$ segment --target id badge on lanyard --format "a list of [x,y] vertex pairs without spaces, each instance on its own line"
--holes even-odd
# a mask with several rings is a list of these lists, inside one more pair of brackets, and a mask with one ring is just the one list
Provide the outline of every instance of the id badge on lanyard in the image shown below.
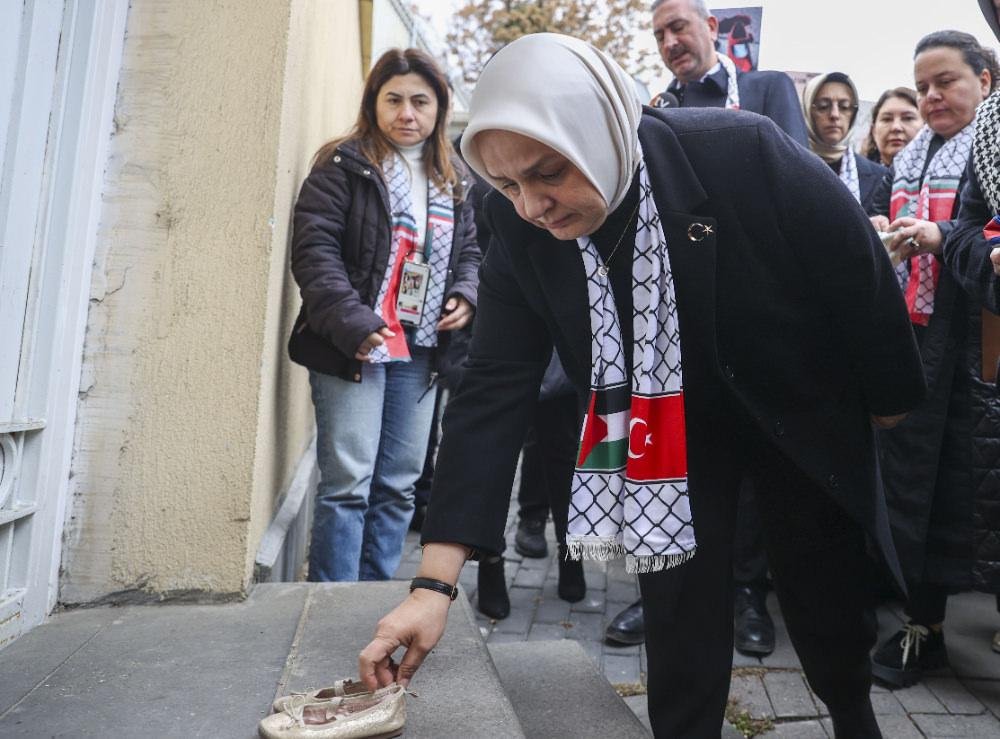
[[430,266],[424,263],[420,253],[415,253],[413,261],[407,260],[403,262],[396,308],[398,318],[402,324],[410,326],[419,326],[424,308],[430,275]]

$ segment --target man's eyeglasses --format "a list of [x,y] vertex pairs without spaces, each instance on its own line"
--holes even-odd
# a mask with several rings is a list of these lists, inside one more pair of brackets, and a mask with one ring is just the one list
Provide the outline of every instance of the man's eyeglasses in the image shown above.
[[[812,109],[824,114],[830,112],[834,106],[834,101],[825,98],[816,101],[811,104]],[[855,103],[844,100],[836,101],[836,106],[841,114],[848,114],[857,111],[859,106]]]

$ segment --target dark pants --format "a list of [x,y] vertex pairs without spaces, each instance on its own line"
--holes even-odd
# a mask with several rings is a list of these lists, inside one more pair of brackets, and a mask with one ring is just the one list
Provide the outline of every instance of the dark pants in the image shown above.
[[761,521],[755,502],[755,495],[752,482],[745,478],[740,484],[733,552],[733,574],[736,585],[755,587],[762,590],[766,588],[768,567]]
[[915,585],[908,585],[909,597],[906,606],[906,612],[914,622],[923,625],[935,625],[943,623],[945,619],[947,601],[950,591],[943,587],[931,584],[919,584]]
[[520,484],[518,494],[519,516],[523,519],[544,521],[551,510],[557,541],[561,544],[565,543],[570,492],[578,447],[581,422],[579,401],[576,395],[563,395],[538,402],[532,426],[527,434],[522,453]]
[[855,722],[864,729],[849,729],[852,737],[879,737],[870,705],[870,651],[876,640],[876,625],[865,574],[874,569],[867,556],[863,532],[822,489],[787,460],[750,422],[733,424],[728,421],[712,425],[701,440],[689,424],[689,481],[698,548],[695,558],[680,567],[639,577],[645,615],[650,720],[657,739],[693,739],[719,736],[729,689],[733,644],[732,552],[739,484],[746,474],[752,478],[774,585],[791,639],[813,690],[826,704],[842,728]]

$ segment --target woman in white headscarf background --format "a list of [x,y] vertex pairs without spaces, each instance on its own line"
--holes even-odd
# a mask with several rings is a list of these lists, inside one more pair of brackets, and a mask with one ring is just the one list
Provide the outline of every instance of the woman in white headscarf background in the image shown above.
[[[870,539],[891,569],[894,561],[876,487],[872,421],[889,426],[917,402],[924,389],[916,349],[888,257],[856,202],[830,171],[765,118],[733,111],[642,109],[629,76],[609,57],[575,38],[543,33],[521,38],[497,53],[485,69],[473,96],[463,150],[468,163],[496,187],[484,206],[495,238],[481,270],[477,320],[465,374],[446,415],[435,483],[423,531],[423,558],[409,597],[381,621],[358,663],[366,686],[409,681],[443,632],[453,587],[466,558],[500,551],[517,455],[553,345],[588,408],[574,478],[567,538],[572,556],[606,560],[623,556],[627,570],[639,573],[647,633],[649,714],[656,737],[718,737],[727,701],[733,644],[732,540],[739,482],[747,475],[755,481],[775,587],[812,689],[827,703],[838,737],[880,737],[871,706],[869,650],[876,636],[863,575],[873,569],[866,541]],[[407,649],[398,666],[391,656],[402,645]]]
[[876,187],[888,169],[857,154],[849,145],[857,120],[858,106],[858,94],[853,82],[845,73],[831,72],[812,78],[805,87],[802,96],[802,105],[808,132],[810,148],[831,167],[862,207],[867,210]]

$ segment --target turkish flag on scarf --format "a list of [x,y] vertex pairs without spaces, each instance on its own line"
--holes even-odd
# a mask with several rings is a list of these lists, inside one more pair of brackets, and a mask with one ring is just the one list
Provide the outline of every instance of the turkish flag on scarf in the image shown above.
[[667,480],[683,478],[687,475],[687,459],[683,392],[668,395],[652,397],[633,395],[631,402],[631,415],[629,423],[629,445],[626,477],[630,480],[641,481]]

